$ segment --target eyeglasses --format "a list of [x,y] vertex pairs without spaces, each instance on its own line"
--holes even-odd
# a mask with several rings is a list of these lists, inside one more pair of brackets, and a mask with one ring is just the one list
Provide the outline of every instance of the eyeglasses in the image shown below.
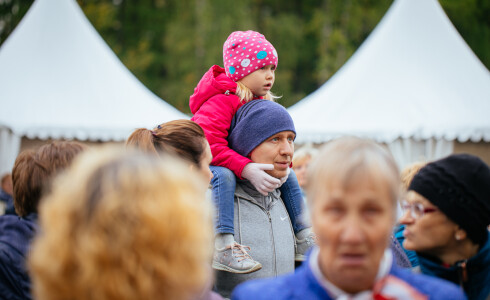
[[437,209],[435,208],[425,208],[423,204],[419,203],[408,203],[406,200],[402,201],[402,208],[405,213],[408,209],[410,212],[410,216],[415,219],[419,219],[427,213],[431,213],[437,211]]

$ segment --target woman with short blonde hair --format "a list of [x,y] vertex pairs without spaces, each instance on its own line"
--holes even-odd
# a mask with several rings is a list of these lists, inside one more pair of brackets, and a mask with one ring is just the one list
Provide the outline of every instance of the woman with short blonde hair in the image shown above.
[[309,165],[312,159],[317,155],[318,151],[312,145],[308,144],[295,151],[293,161],[293,170],[294,170],[300,186],[303,190],[307,184],[307,176],[306,176]]
[[203,196],[208,184],[183,164],[173,159],[160,158],[146,154],[122,152],[118,149],[106,149],[101,151],[87,153],[80,158],[65,176],[58,178],[50,195],[46,197],[40,211],[41,235],[35,240],[29,264],[32,274],[36,299],[189,299],[196,297],[203,290],[211,275],[208,263],[211,259],[213,231],[210,206]]

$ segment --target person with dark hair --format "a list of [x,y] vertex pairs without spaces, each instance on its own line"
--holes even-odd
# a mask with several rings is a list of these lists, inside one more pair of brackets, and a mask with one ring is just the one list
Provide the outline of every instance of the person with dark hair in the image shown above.
[[482,160],[475,156],[467,154],[456,154],[428,164],[419,171],[414,177],[408,188],[408,194],[403,205],[405,212],[399,222],[405,225],[403,246],[407,249],[416,251],[422,273],[448,280],[460,285],[464,290],[469,299],[485,300],[490,298],[490,236],[487,227],[490,223],[490,169]]
[[232,299],[279,299],[328,299],[438,299],[442,300],[465,299],[463,292],[456,285],[440,279],[413,273],[396,265],[392,252],[388,247],[396,217],[396,209],[400,187],[398,169],[392,156],[386,149],[372,141],[351,137],[334,140],[328,143],[314,159],[308,171],[307,195],[310,214],[317,239],[317,246],[313,248],[306,261],[294,273],[275,278],[264,279],[247,282],[237,287],[232,295]]
[[31,150],[23,151],[16,160],[12,171],[14,204],[17,215],[6,215],[0,216],[0,295],[6,299],[31,299],[30,290],[30,279],[25,264],[31,241],[37,230],[38,208],[42,195],[47,191],[53,178],[70,164],[76,155],[87,147],[77,142],[54,142],[41,146],[37,151]]
[[159,125],[155,128],[151,130],[143,128],[136,129],[129,137],[126,142],[126,146],[135,148],[154,155],[160,155],[164,153],[174,155],[190,163],[191,168],[197,168],[203,175],[206,179],[211,180],[212,174],[209,168],[212,157],[210,147],[203,130],[198,124],[192,121],[182,119],[167,122]]

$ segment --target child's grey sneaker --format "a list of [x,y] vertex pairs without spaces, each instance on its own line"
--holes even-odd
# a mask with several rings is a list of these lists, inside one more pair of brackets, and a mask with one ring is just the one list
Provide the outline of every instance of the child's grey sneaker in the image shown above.
[[233,244],[226,247],[222,249],[215,249],[212,267],[217,270],[219,270],[234,273],[244,274],[254,272],[259,270],[263,267],[259,262],[255,261],[248,253],[247,250],[249,251],[251,247],[244,246],[234,242]]
[[305,253],[313,246],[316,245],[315,239],[315,235],[314,234],[310,234],[305,238],[301,240],[296,239],[296,245],[295,260],[298,261],[305,261],[306,259]]

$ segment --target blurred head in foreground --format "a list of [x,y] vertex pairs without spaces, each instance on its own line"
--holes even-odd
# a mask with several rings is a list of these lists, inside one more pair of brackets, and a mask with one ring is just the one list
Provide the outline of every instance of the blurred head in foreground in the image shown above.
[[399,173],[391,154],[373,141],[350,137],[335,140],[327,144],[313,160],[308,171],[307,197],[308,197],[313,227],[316,234],[319,251],[319,267],[325,277],[336,286],[348,293],[356,293],[360,291],[372,289],[382,259],[387,248],[395,220],[396,203],[399,191]]
[[206,183],[185,165],[173,159],[159,158],[146,154],[109,149],[88,152],[81,156],[67,173],[55,182],[52,193],[45,198],[40,210],[40,222],[42,234],[35,240],[29,264],[34,283],[33,292],[37,299],[189,299],[202,291],[210,276],[208,263],[212,254],[212,227],[211,210],[204,198]]

